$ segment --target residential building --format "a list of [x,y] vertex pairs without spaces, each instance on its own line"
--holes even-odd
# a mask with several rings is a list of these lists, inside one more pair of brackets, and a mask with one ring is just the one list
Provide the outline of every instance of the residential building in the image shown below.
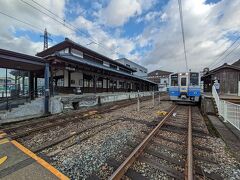
[[238,60],[237,62],[230,65],[226,63],[221,66],[209,71],[205,71],[204,74],[201,79],[204,83],[204,92],[210,92],[212,91],[212,87],[214,83],[215,79],[216,80],[220,83],[220,93],[223,94],[230,94],[237,95],[238,91],[239,93],[240,72],[240,66],[238,66]]
[[122,58],[114,60],[122,64],[123,64],[127,67],[134,69],[136,71],[132,74],[142,77],[146,77],[147,76],[147,72],[148,72],[147,68],[144,67],[136,63],[125,58]]
[[148,74],[147,79],[154,82],[158,84],[158,90],[161,91],[167,91],[167,88],[169,84],[169,76],[172,72],[165,71],[161,70],[157,70],[153,71],[149,73]]

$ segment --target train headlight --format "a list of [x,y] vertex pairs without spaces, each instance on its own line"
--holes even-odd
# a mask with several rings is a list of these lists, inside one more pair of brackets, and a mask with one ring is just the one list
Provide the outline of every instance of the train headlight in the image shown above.
[[179,74],[182,75],[182,73]]
[[185,74],[188,75],[188,73]]

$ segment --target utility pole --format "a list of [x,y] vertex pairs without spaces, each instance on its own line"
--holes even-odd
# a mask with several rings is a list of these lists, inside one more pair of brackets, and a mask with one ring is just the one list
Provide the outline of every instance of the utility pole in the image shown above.
[[48,48],[48,43],[49,39],[51,41],[53,40],[49,37],[50,35],[47,31],[47,30],[45,27],[44,33],[45,34],[40,36],[44,38],[44,43],[43,50],[49,49]]

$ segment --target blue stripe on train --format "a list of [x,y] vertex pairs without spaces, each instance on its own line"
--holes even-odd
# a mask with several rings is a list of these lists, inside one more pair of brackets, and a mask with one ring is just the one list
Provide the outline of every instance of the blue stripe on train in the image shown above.
[[[195,96],[199,97],[201,95],[201,91],[200,88],[193,87],[189,87],[188,90],[188,94],[186,95],[191,96]],[[172,96],[180,96],[180,91],[178,87],[170,87],[169,90],[169,95]]]
[[189,87],[188,92],[188,96],[195,96],[199,97],[201,94],[201,92],[200,88],[193,88]]
[[169,95],[172,96],[180,96],[180,92],[178,87],[170,87],[169,90]]

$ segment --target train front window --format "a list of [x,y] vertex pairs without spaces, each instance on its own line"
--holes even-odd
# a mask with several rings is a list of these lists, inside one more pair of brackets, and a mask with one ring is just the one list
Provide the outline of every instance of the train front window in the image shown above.
[[198,86],[199,84],[199,73],[190,73],[190,85],[193,86]]
[[181,86],[186,86],[186,77],[182,77],[184,78],[181,78]]
[[177,74],[173,74],[172,76],[171,74],[171,86],[178,86],[178,75]]

